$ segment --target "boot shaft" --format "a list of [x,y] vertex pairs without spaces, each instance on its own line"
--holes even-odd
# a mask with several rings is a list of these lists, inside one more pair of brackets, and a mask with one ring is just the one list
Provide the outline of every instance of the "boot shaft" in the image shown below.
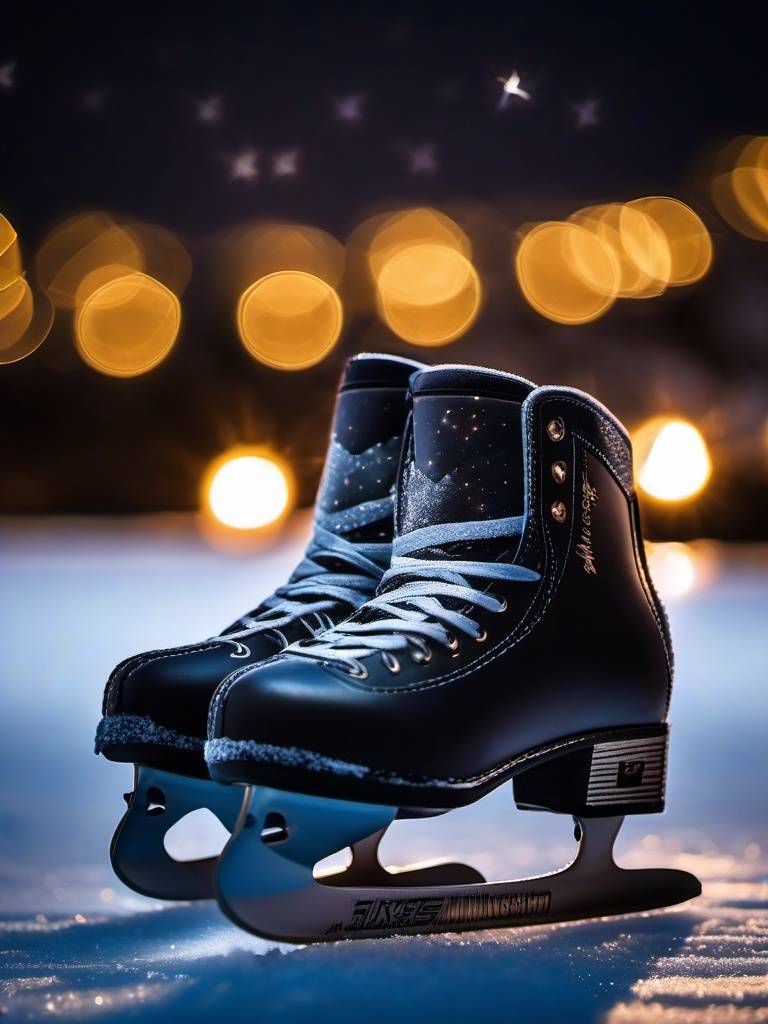
[[[528,588],[511,588],[512,638],[530,648],[528,659],[561,665],[564,679],[585,677],[586,699],[597,703],[611,686],[619,687],[626,700],[630,722],[639,719],[629,710],[634,702],[646,709],[648,722],[666,715],[672,680],[672,650],[666,617],[647,570],[633,477],[631,440],[621,423],[593,397],[571,388],[537,387],[514,375],[471,367],[447,366],[424,370],[415,378],[412,391],[412,419],[405,441],[396,512],[396,544],[414,546],[406,538],[411,531],[443,523],[486,523],[466,531],[473,539],[421,550],[420,556],[509,560],[538,574],[542,579],[533,602]],[[521,537],[505,536],[503,523],[521,516]],[[603,684],[586,681],[591,672],[604,680]]]
[[407,400],[410,378],[424,367],[421,363],[400,357],[371,354],[362,354],[349,360],[339,388],[332,430],[315,508],[315,521],[319,526],[355,541],[390,542],[392,538],[393,492],[396,480],[407,413]]

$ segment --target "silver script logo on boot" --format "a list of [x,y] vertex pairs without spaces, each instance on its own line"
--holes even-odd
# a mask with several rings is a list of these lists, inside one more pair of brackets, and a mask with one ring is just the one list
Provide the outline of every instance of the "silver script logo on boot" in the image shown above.
[[576,548],[576,552],[583,561],[584,572],[596,574],[595,558],[592,543],[592,532],[591,511],[599,496],[596,490],[589,481],[585,465],[583,469],[582,486],[582,497],[581,512],[582,524],[581,539]]

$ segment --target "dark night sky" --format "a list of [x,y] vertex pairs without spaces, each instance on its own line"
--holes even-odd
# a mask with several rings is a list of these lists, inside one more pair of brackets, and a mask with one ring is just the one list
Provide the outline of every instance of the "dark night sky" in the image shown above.
[[[363,344],[364,330],[351,327],[331,360],[311,371],[291,375],[262,369],[244,354],[212,285],[216,256],[210,240],[231,226],[259,219],[285,219],[320,226],[343,240],[371,209],[411,205],[481,204],[510,231],[526,219],[563,216],[581,205],[662,193],[692,201],[694,173],[701,150],[722,136],[768,131],[768,90],[765,86],[766,5],[510,3],[312,5],[166,2],[119,4],[28,0],[2,3],[0,33],[0,203],[30,255],[51,226],[74,211],[96,209],[158,223],[178,233],[192,251],[195,269],[185,302],[184,348],[147,377],[126,381],[101,377],[78,363],[60,325],[39,351],[18,365],[0,368],[0,428],[7,457],[0,511],[124,511],[192,505],[199,467],[227,441],[267,439],[294,459],[311,499],[336,375],[343,359]],[[688,351],[695,330],[707,374],[765,372],[766,359],[746,346],[737,360],[710,307],[689,297],[664,298],[609,318],[578,336],[585,351],[576,358],[571,334],[521,309],[516,299],[490,306],[475,343],[461,342],[431,358],[478,360],[534,374],[542,368],[530,356],[512,364],[490,337],[508,329],[544,351],[546,378],[586,386],[603,366],[614,384],[618,373],[602,351],[619,331],[653,346],[656,336],[670,339],[664,357]],[[765,282],[768,265],[759,244],[715,239],[725,258],[716,294],[727,295],[741,272]],[[512,97],[501,110],[498,77],[518,71],[531,100]],[[618,415],[638,410],[637,396],[628,396]],[[279,158],[296,173],[275,174]],[[255,174],[233,175],[237,160]],[[715,233],[723,229],[699,206]],[[620,389],[602,397],[623,403]],[[306,412],[306,394],[318,396]]]
[[[487,200],[557,195],[608,198],[678,186],[698,149],[717,135],[760,130],[768,121],[768,97],[763,76],[768,10],[756,2],[703,7],[684,4],[433,4],[339,5],[140,3],[121,5],[29,1],[3,4],[0,65],[13,63],[13,88],[0,88],[1,141],[0,202],[32,236],[71,209],[101,207],[155,220],[177,231],[203,232],[262,215],[291,217],[343,233],[367,206],[388,198],[437,204],[458,198]],[[497,113],[500,89],[495,77],[518,70],[532,101],[514,100]],[[260,174],[255,180],[231,179],[231,157],[255,150]],[[274,178],[271,158],[298,148],[297,175]],[[432,145],[435,171],[410,171],[408,151]],[[362,94],[360,121],[339,119],[333,102]],[[579,128],[573,105],[595,98],[600,123]],[[220,97],[219,119],[201,122],[197,103]]]

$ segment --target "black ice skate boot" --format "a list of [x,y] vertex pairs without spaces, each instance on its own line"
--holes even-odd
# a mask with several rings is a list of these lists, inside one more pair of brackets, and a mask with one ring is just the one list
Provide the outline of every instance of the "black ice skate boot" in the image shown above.
[[[701,891],[694,876],[671,870],[624,871],[614,864],[611,848],[623,816],[663,810],[672,653],[664,614],[648,576],[640,535],[629,438],[614,417],[590,396],[567,388],[538,387],[506,373],[450,365],[421,372],[413,383],[413,415],[399,480],[393,562],[374,597],[344,622],[316,639],[300,642],[263,666],[235,671],[212,699],[206,755],[213,779],[251,785],[251,795],[216,870],[219,901],[232,920],[259,934],[295,941],[519,925],[635,911],[681,902]],[[575,815],[580,843],[575,861],[560,873],[522,881],[466,884],[452,872],[421,885],[416,871],[389,874],[376,861],[376,842],[394,816],[429,815],[468,804],[511,778],[517,806]],[[312,867],[322,857],[356,843],[361,854],[344,875],[313,879]]]
[[310,637],[344,618],[371,595],[391,559],[393,491],[405,424],[408,381],[423,364],[396,357],[363,354],[348,361],[338,398],[334,428],[314,516],[314,535],[304,558],[286,584],[223,633],[201,643],[137,655],[119,664],[108,681],[95,749],[111,760],[136,763],[134,790],[125,796],[129,807],[112,840],[112,865],[122,881],[143,894],[168,899],[192,899],[212,897],[214,858],[179,863],[168,855],[163,842],[166,832],[188,812],[205,806],[231,831],[242,803],[242,792],[220,786],[210,780],[203,756],[209,701],[219,682],[238,665],[251,665],[272,656],[294,640]]

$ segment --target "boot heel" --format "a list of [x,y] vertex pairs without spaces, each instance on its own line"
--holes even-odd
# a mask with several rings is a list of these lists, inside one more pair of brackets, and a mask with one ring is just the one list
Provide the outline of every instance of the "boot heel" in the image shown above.
[[630,814],[658,813],[664,810],[668,732],[666,723],[599,733],[567,743],[548,753],[544,753],[529,768],[522,768],[513,780],[514,800],[520,809],[540,809],[586,817],[605,817]]

